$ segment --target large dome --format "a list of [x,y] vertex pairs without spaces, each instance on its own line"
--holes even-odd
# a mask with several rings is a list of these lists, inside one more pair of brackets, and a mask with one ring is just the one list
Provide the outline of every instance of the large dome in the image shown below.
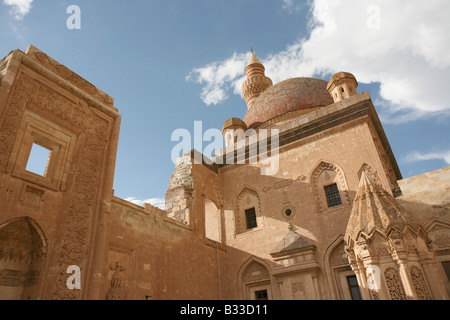
[[335,103],[327,89],[327,82],[319,79],[311,78],[293,78],[281,82],[271,87],[265,91],[256,99],[247,112],[244,120],[248,127],[255,127],[269,120],[289,112],[304,109],[326,106]]

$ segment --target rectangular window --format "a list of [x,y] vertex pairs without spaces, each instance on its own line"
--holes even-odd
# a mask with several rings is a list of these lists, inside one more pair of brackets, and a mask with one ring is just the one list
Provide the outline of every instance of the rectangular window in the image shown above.
[[39,145],[35,143],[33,143],[29,158],[27,163],[26,170],[44,177],[47,175],[48,163],[50,158],[51,152],[50,150]]
[[352,300],[361,300],[361,296],[359,287],[356,276],[348,276],[347,279],[348,284]]
[[450,281],[450,261],[444,261],[443,260],[442,265],[447,276],[448,281]]
[[335,184],[325,187],[325,192],[329,208],[335,207],[341,205],[342,203],[337,184]]
[[247,226],[247,230],[253,229],[257,227],[256,211],[255,208],[253,208],[245,211]]
[[255,300],[268,300],[268,295],[267,290],[263,290],[261,291],[256,291],[255,294]]

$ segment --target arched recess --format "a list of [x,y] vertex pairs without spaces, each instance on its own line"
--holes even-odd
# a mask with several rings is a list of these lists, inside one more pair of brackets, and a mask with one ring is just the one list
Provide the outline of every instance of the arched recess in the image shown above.
[[269,265],[264,261],[256,257],[252,256],[243,264],[239,270],[238,275],[238,284],[240,287],[239,291],[240,295],[239,299],[246,300],[256,300],[258,293],[267,292],[267,299],[270,300],[274,299],[274,293],[272,283],[271,269]]
[[[259,194],[254,190],[247,187],[244,187],[238,194],[235,198],[234,202],[235,204],[235,226],[236,234],[243,233],[252,229],[259,229],[263,226],[263,222],[261,208],[261,203]],[[253,209],[254,209],[256,220],[256,228],[249,228],[247,221],[246,213]]]
[[320,161],[313,169],[310,175],[310,183],[316,210],[319,212],[326,211],[329,207],[325,191],[325,187],[335,184],[338,188],[341,202],[342,205],[349,205],[351,204],[348,191],[348,187],[343,170],[337,165],[333,163],[324,161]]
[[344,235],[339,235],[328,247],[324,256],[324,262],[330,297],[334,300],[351,300],[352,298],[349,286],[348,277],[354,277],[356,276],[350,266],[345,249]]
[[204,196],[211,199],[216,203],[216,206],[220,208],[223,204],[223,199],[222,194],[219,189],[217,179],[218,179],[217,175],[213,175],[211,172],[207,177],[203,185],[201,193]]
[[39,282],[44,265],[47,251],[47,240],[41,228],[31,218],[25,217],[6,222],[0,225],[0,300],[31,300],[39,298]]
[[450,296],[450,221],[440,218],[435,216],[429,219],[424,225],[425,231],[427,232],[428,236],[431,241],[433,248],[436,254],[437,262],[437,269],[441,278],[442,278],[448,296]]
[[215,203],[215,202],[209,199],[205,199],[205,210],[204,208],[205,216],[205,237],[209,239],[217,242],[221,242],[222,236],[221,218],[220,209]]

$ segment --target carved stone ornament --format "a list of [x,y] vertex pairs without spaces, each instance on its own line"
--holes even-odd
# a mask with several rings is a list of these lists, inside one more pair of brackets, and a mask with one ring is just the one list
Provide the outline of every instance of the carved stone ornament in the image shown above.
[[390,268],[385,271],[385,277],[388,289],[389,292],[392,300],[406,300],[406,297],[405,292],[402,285],[398,271],[392,268]]
[[433,298],[429,290],[422,272],[418,267],[414,266],[410,268],[410,271],[411,277],[417,293],[419,300],[433,300]]
[[5,171],[21,121],[26,106],[31,103],[44,110],[53,114],[73,126],[80,128],[84,133],[81,143],[83,152],[81,152],[74,181],[70,191],[76,200],[62,208],[62,215],[66,217],[63,235],[63,243],[58,262],[59,273],[57,279],[57,284],[54,299],[73,300],[79,299],[80,290],[68,290],[66,283],[67,277],[66,271],[67,266],[74,265],[82,266],[85,260],[90,221],[97,200],[97,196],[100,185],[101,170],[108,131],[108,123],[101,118],[86,104],[76,104],[43,84],[32,79],[23,73],[17,76],[15,85],[0,128],[0,171]]
[[332,171],[336,173],[338,178],[338,187],[341,193],[342,197],[342,202],[345,206],[350,204],[350,200],[347,189],[345,177],[343,172],[341,168],[334,164],[325,162],[321,162],[314,170],[311,176],[310,181],[314,200],[317,210],[321,212],[328,208],[321,202],[321,188],[318,184],[319,176],[325,171],[325,175],[329,175],[329,171]]
[[125,269],[124,268],[120,266],[119,262],[116,262],[115,265],[110,265],[110,269],[114,271],[110,283],[110,288],[107,293],[106,300],[120,300],[122,299],[121,286],[121,281],[122,273],[123,273]]

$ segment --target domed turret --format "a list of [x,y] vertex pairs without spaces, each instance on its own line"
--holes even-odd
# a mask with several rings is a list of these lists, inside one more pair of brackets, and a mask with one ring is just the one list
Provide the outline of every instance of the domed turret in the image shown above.
[[332,77],[328,84],[327,89],[333,98],[335,103],[341,101],[350,97],[357,94],[357,90],[358,84],[354,75],[350,73],[346,72],[339,72]]
[[231,118],[226,121],[223,127],[222,134],[224,135],[225,139],[225,146],[227,147],[237,142],[237,140],[243,139],[247,130],[247,126],[244,121],[238,118]]

